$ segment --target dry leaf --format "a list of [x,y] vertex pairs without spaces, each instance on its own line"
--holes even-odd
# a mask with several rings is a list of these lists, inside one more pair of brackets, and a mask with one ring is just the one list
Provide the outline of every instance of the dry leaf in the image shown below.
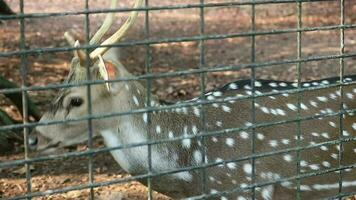
[[[26,166],[24,166],[16,170],[12,171],[13,174],[22,175],[26,174]],[[34,166],[32,165],[30,165],[29,168],[31,172],[35,170]]]

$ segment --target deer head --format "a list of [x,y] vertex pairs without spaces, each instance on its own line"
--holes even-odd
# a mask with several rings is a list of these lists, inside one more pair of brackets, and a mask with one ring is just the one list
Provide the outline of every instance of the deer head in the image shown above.
[[[74,40],[72,36],[67,31],[64,35],[68,43],[73,46],[79,48],[74,51],[74,56],[70,65],[70,71],[65,83],[72,83],[70,84],[82,83],[89,80],[87,76],[89,70],[90,78],[90,80],[114,80],[119,78],[131,76],[119,61],[115,50],[108,47],[100,47],[95,49],[88,55],[80,48],[79,42]],[[31,133],[29,141],[30,146],[34,149],[42,151],[47,153],[58,148],[83,142],[88,139],[88,126],[86,120],[78,120],[80,121],[44,126],[39,126]],[[64,120],[79,119],[88,116],[88,91],[87,86],[81,86],[62,89],[51,104],[50,108],[42,117],[40,121],[45,123],[55,120]],[[112,111],[112,106],[119,106],[113,104],[111,97],[119,95],[124,87],[124,83],[120,82],[110,82],[110,83],[91,85],[90,89],[91,93],[92,114],[102,114]],[[138,11],[132,11],[124,24],[110,37],[100,44],[103,45],[110,45],[118,42],[132,25],[138,16]],[[89,42],[90,46],[98,44],[113,23],[114,13],[108,13],[102,25]],[[107,119],[105,120],[93,120],[93,136],[97,135],[99,130],[111,123],[115,119]],[[138,8],[142,6],[144,0],[136,0],[134,4],[134,8]],[[117,4],[117,0],[111,0],[111,8],[115,8]],[[86,69],[87,64],[90,69]],[[120,95],[124,98],[125,95]],[[120,109],[120,105],[117,109]]]

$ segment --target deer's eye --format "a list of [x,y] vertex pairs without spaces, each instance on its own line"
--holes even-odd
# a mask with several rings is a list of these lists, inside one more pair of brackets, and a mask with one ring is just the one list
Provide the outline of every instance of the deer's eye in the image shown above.
[[70,107],[78,107],[82,105],[84,101],[82,100],[84,99],[77,97],[75,97],[71,99],[70,102]]

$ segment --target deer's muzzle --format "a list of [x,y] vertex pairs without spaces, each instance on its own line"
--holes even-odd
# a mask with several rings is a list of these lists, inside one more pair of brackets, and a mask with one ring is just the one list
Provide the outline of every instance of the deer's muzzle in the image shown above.
[[31,150],[35,151],[39,151],[44,152],[48,150],[57,148],[59,146],[60,142],[57,142],[46,137],[35,129],[29,135],[28,143]]

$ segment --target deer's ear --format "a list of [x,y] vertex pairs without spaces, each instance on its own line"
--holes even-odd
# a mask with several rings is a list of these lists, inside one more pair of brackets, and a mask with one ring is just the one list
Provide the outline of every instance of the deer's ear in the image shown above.
[[[112,62],[106,61],[100,56],[99,57],[99,72],[102,78],[106,81],[115,80],[118,76],[118,71],[116,67]],[[110,92],[115,92],[116,90],[115,85],[117,84],[108,82],[107,81],[106,86],[107,90]]]

